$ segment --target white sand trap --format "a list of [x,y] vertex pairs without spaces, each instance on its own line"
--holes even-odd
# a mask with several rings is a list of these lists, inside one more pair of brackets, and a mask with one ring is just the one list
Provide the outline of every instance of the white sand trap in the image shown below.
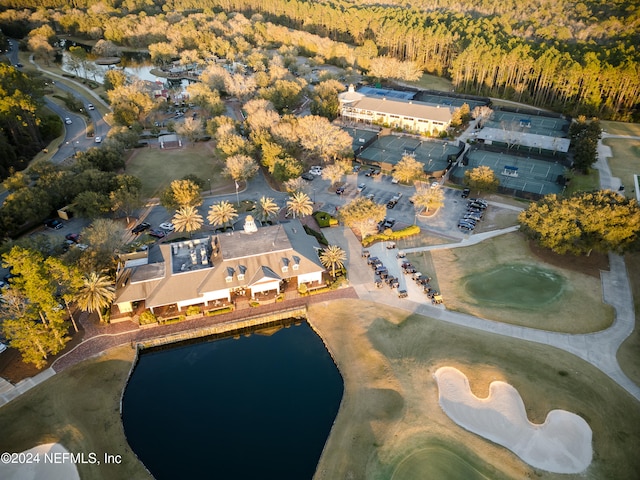
[[445,413],[455,422],[462,427],[509,449],[530,465],[550,472],[566,474],[583,472],[592,461],[592,431],[584,419],[578,415],[562,410],[549,411],[545,423],[540,425],[529,422],[523,401],[517,390],[508,383],[495,381],[490,384],[489,395],[485,400],[472,395],[467,377],[454,367],[442,367],[436,371],[435,376],[439,390],[439,402]]
[[0,479],[5,480],[80,480],[77,468],[73,462],[67,457],[66,461],[62,461],[61,455],[69,452],[60,443],[51,443],[47,444],[43,444],[22,452],[21,460],[27,459],[33,462],[35,458],[35,455],[39,454],[39,463],[7,463],[4,461],[0,462]]

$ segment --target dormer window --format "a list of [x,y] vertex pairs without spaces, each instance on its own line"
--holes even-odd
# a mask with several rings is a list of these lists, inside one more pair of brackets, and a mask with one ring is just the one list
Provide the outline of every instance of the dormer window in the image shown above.
[[298,270],[300,262],[300,257],[296,256],[293,256],[293,270]]
[[289,258],[285,257],[283,257],[282,260],[282,266],[281,268],[282,272],[288,272],[288,269],[290,261]]
[[238,280],[244,280],[245,278],[245,274],[247,269],[246,266],[242,265],[239,265],[238,268]]
[[229,283],[233,281],[233,276],[235,272],[235,270],[231,267],[227,267],[227,275],[225,279],[227,283]]

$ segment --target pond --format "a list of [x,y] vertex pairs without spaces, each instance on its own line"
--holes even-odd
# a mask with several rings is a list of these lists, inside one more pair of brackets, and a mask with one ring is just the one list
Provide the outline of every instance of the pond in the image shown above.
[[312,478],[339,407],[343,392],[342,377],[321,340],[306,323],[281,329],[270,335],[255,334],[237,339],[230,338],[143,353],[134,369],[123,398],[122,415],[125,432],[131,447],[156,479],[195,478],[214,478],[253,479],[257,478],[302,479]]

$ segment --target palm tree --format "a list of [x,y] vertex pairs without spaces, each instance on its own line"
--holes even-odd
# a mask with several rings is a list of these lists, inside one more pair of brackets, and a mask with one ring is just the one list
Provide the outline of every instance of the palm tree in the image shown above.
[[76,297],[76,301],[79,307],[84,311],[93,312],[97,311],[101,322],[103,322],[102,309],[110,305],[115,296],[115,288],[111,279],[107,276],[98,274],[92,271],[89,275],[84,277],[82,286],[78,291]]
[[336,268],[343,268],[346,260],[346,252],[339,247],[335,245],[328,245],[320,254],[320,260],[323,265],[327,268],[332,268],[332,276],[335,280],[335,272]]
[[414,204],[417,210],[421,211],[423,209],[428,212],[430,208],[438,208],[444,205],[444,192],[438,187],[427,188],[418,190],[411,198],[411,200]]
[[196,207],[190,206],[184,206],[176,211],[172,221],[175,227],[175,230],[179,232],[186,231],[191,235],[193,231],[200,229],[204,222],[203,217],[197,212]]
[[260,218],[264,221],[268,221],[271,217],[276,216],[278,212],[280,207],[276,204],[273,198],[262,196],[259,201],[258,207]]
[[208,218],[209,223],[215,226],[224,225],[230,224],[238,215],[236,208],[229,201],[223,201],[216,204],[211,205],[209,210],[207,220]]
[[302,192],[293,192],[290,198],[287,202],[287,209],[289,213],[292,213],[295,219],[297,214],[302,217],[309,215],[313,212],[313,204],[311,200],[307,194]]

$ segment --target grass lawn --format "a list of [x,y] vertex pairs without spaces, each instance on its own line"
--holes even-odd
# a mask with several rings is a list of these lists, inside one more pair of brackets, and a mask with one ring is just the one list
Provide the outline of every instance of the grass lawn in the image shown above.
[[180,179],[189,174],[194,174],[206,181],[210,179],[214,191],[218,190],[222,193],[232,193],[235,188],[232,180],[222,177],[221,173],[224,167],[223,161],[219,160],[211,144],[202,142],[188,145],[181,148],[165,150],[153,147],[136,149],[132,150],[126,165],[126,170],[128,174],[136,175],[141,179],[143,184],[142,193],[144,197],[149,198],[157,197],[162,190],[168,186],[173,180]]
[[640,136],[640,124],[636,124],[630,123],[609,121],[601,120],[600,122],[603,130],[607,133],[613,135],[621,135]]
[[[430,252],[438,281],[438,286],[445,299],[447,308],[488,319],[545,330],[572,333],[594,332],[607,328],[613,322],[614,312],[611,306],[602,303],[602,289],[598,272],[600,268],[606,268],[606,257],[599,256],[585,257],[567,257],[555,256],[546,251],[539,250],[534,254],[522,234],[515,233],[497,237],[491,241],[468,247]],[[465,285],[474,276],[508,265],[531,266],[551,271],[564,279],[561,291],[555,301],[543,305],[527,307],[492,303],[474,299]],[[518,296],[518,288],[526,288],[528,285],[513,285],[514,295]],[[589,261],[595,265],[588,271]],[[494,288],[504,288],[497,282]],[[561,263],[555,265],[550,259]]]
[[[640,385],[640,354],[640,331],[637,319],[634,332],[624,341],[617,353],[617,359],[623,371],[631,380]],[[640,318],[640,251],[625,255],[626,266],[631,286],[635,309],[636,319]]]
[[[640,441],[640,404],[603,373],[574,356],[554,348],[468,329],[363,301],[346,300],[310,306],[310,322],[324,339],[342,373],[345,383],[345,396],[316,473],[315,479],[362,478],[377,480],[413,478],[504,478],[579,479],[636,478],[640,465],[637,447]],[[518,390],[523,399],[529,420],[535,423],[543,423],[551,410],[564,409],[582,416],[593,430],[594,461],[581,475],[558,475],[531,468],[509,451],[458,426],[443,413],[438,402],[438,389],[432,374],[441,366],[454,366],[468,376],[472,393],[482,398],[487,396],[490,382],[496,380],[508,382]],[[431,472],[444,452],[451,459],[444,466],[447,475],[425,476],[424,472]],[[421,477],[406,477],[407,470],[423,472]],[[344,316],[345,311],[352,312],[347,322]]]
[[626,139],[604,139],[603,143],[611,148],[613,156],[607,159],[613,176],[620,178],[625,188],[625,193],[628,198],[635,198],[635,191],[633,175],[635,174],[640,175],[640,140]]
[[453,86],[450,80],[438,76],[424,73],[418,81],[414,82],[403,82],[403,84],[411,85],[418,88],[423,89],[433,90],[446,92],[450,92],[453,90]]
[[599,171],[595,169],[591,169],[590,173],[586,175],[576,172],[570,174],[571,181],[569,183],[567,188],[566,195],[570,195],[576,192],[599,190],[600,186]]
[[100,458],[106,453],[122,456],[122,464],[98,465],[78,464],[80,478],[97,480],[130,479],[151,479],[149,475],[130,449],[125,438],[119,411],[121,394],[126,382],[134,355],[130,346],[110,350],[100,357],[83,362],[57,375],[0,409],[0,423],[2,430],[0,437],[0,451],[19,452],[43,443],[59,442],[74,454],[94,452]]

